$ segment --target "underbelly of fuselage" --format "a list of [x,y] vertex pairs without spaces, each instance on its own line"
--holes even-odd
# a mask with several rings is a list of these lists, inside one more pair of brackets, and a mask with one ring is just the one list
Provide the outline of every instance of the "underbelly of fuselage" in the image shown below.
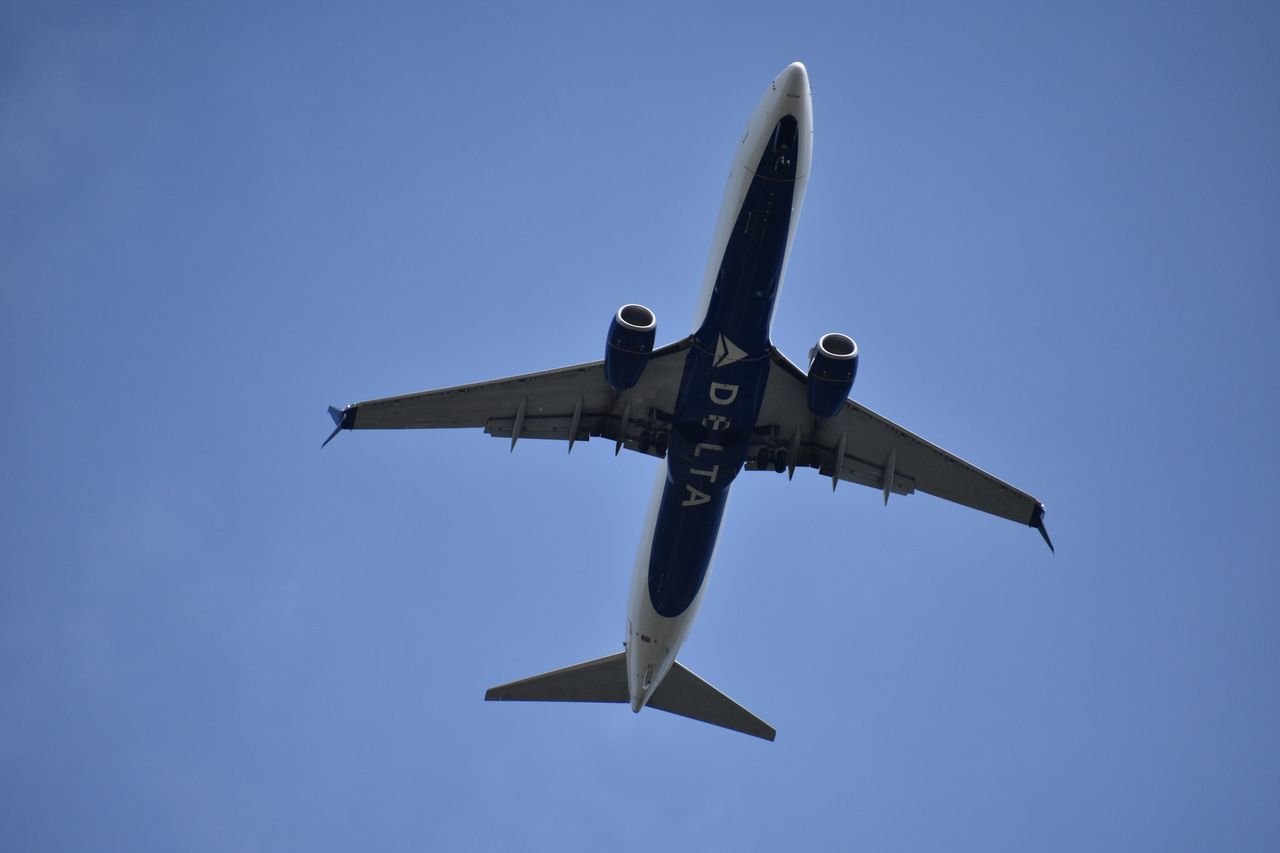
[[705,318],[697,331],[686,362],[672,422],[667,459],[667,475],[650,549],[648,580],[649,601],[657,614],[670,618],[683,614],[696,597],[709,569],[731,483],[742,469],[755,438],[755,428],[769,373],[770,327],[789,241],[795,185],[798,127],[795,119],[787,115],[777,124],[752,179],[725,250]]

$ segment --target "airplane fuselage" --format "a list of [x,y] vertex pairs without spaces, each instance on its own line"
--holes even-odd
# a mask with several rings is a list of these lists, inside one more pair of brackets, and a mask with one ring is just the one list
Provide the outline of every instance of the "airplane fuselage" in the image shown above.
[[795,62],[778,76],[757,106],[737,147],[714,235],[692,347],[687,355],[672,419],[666,462],[658,472],[633,573],[627,613],[626,657],[631,708],[639,712],[665,676],[688,634],[704,593],[731,484],[747,460],[769,373],[770,327],[806,185],[811,161],[812,111],[808,79],[803,65]]

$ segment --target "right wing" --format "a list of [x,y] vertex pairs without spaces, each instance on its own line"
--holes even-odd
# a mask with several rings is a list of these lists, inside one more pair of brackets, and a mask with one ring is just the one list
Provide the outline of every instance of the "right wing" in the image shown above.
[[[787,467],[811,467],[832,478],[833,490],[838,479],[882,490],[886,504],[891,493],[907,495],[920,491],[1038,529],[1052,551],[1053,547],[1044,525],[1044,505],[1034,497],[849,399],[831,419],[817,419],[809,412],[806,401],[806,375],[775,349],[771,354],[770,372],[756,431],[767,435],[771,443],[788,448]],[[748,470],[759,470],[758,462],[749,463]]]
[[615,441],[615,452],[622,447],[657,456],[663,455],[690,338],[654,350],[637,385],[618,393],[605,381],[602,361],[466,385],[358,402],[341,409],[329,408],[337,427],[326,442],[345,429],[483,428],[490,436],[511,438],[512,448],[518,438],[567,439],[571,450],[573,442],[599,436]]

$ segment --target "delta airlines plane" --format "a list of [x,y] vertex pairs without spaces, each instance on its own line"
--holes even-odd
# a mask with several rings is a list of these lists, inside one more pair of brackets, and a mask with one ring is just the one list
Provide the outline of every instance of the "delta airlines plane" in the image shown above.
[[1044,506],[1036,498],[984,472],[849,399],[859,354],[853,339],[836,331],[822,335],[810,353],[806,374],[770,343],[771,323],[809,177],[812,152],[812,104],[807,70],[798,61],[785,68],[766,89],[738,142],[714,234],[694,330],[687,338],[655,349],[656,320],[652,311],[639,304],[624,304],[611,319],[603,360],[539,373],[356,403],[330,412],[337,426],[326,443],[344,429],[481,428],[494,437],[552,439],[573,443],[599,437],[660,460],[631,582],[622,652],[497,687],[486,692],[486,700],[613,702],[660,709],[773,741],[775,730],[676,661],[704,596],[731,484],[742,470],[793,474],[797,467],[815,469],[835,486],[842,480],[901,495],[921,491],[1033,527],[1053,549],[1044,524]]

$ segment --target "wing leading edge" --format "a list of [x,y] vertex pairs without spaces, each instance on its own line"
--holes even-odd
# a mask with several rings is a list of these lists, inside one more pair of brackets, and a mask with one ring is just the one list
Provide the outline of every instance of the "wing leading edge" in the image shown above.
[[920,491],[1038,529],[1052,551],[1053,546],[1044,525],[1044,505],[1034,497],[997,478],[849,399],[834,417],[820,420],[810,414],[806,400],[807,376],[778,351],[772,351],[770,373],[756,430],[765,439],[788,449],[788,468],[810,467],[831,478],[833,489],[839,480],[883,490],[886,502],[891,493],[907,495]]

